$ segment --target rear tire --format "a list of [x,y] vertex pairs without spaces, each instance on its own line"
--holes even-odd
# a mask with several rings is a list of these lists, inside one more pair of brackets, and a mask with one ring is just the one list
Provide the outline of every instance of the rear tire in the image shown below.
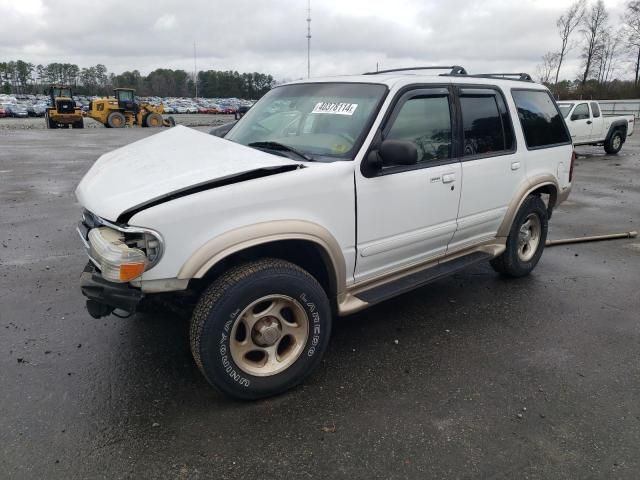
[[624,141],[622,132],[620,130],[616,130],[611,136],[604,144],[604,149],[607,154],[617,154],[620,150]]
[[511,228],[506,244],[506,249],[501,255],[490,262],[495,271],[509,277],[521,277],[529,274],[536,266],[543,252],[548,232],[548,214],[545,204],[539,196],[530,195],[525,200],[518,211]]
[[322,287],[310,274],[292,263],[277,259],[263,259],[233,268],[221,276],[204,291],[193,313],[190,335],[191,349],[196,363],[209,383],[226,394],[237,399],[252,400],[275,395],[291,388],[303,381],[319,363],[329,341],[331,326],[331,311],[328,299]]
[[124,115],[120,112],[115,111],[110,113],[107,118],[107,125],[111,128],[124,128],[126,124],[126,119]]
[[81,120],[74,122],[73,121],[72,128],[75,129],[83,129],[84,127],[83,121],[81,118]]

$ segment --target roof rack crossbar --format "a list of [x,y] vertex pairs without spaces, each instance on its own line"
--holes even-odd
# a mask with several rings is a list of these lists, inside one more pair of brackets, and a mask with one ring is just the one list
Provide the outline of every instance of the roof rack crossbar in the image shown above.
[[371,75],[387,73],[396,72],[408,71],[421,70],[450,70],[449,75],[466,75],[467,73],[463,67],[454,65],[455,66],[431,66],[411,67],[392,69],[383,70],[372,72],[365,72],[364,75]]
[[472,77],[491,78],[504,78],[515,77],[514,79],[516,80],[532,82],[533,80],[531,76],[528,73],[521,72],[517,73],[495,73],[475,74],[471,75]]

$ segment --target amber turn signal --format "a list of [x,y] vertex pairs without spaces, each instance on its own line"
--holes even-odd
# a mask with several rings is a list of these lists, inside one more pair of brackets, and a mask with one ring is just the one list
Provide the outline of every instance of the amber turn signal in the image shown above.
[[129,263],[120,265],[119,272],[119,277],[121,282],[127,282],[132,280],[140,276],[144,271],[145,267],[145,263]]

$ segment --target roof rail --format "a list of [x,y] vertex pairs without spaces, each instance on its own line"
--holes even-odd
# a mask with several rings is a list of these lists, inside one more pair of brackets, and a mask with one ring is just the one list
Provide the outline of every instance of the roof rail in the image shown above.
[[[493,73],[477,74],[467,75],[471,77],[490,78],[501,78],[514,80],[521,81],[533,82],[532,77],[526,73],[521,72],[519,73]],[[509,78],[513,76],[515,78]]]
[[387,73],[418,70],[450,70],[449,73],[451,75],[466,75],[467,73],[463,67],[453,65],[455,66],[432,66],[412,67],[392,69],[378,71],[372,72],[365,72],[364,75],[371,75]]

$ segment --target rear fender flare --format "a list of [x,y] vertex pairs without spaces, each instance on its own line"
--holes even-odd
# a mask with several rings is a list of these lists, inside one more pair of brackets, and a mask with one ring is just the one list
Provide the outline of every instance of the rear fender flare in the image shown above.
[[521,185],[508,207],[507,212],[498,230],[497,237],[508,237],[510,231],[514,220],[518,211],[525,200],[530,194],[544,187],[550,187],[548,210],[551,212],[557,201],[558,194],[561,190],[556,178],[551,175],[541,175],[531,179],[527,182]]
[[622,130],[623,134],[622,142],[624,143],[626,140],[627,132],[628,128],[628,124],[626,120],[616,120],[610,125],[609,130],[605,138],[605,142],[608,142],[614,133],[614,132],[618,130]]

